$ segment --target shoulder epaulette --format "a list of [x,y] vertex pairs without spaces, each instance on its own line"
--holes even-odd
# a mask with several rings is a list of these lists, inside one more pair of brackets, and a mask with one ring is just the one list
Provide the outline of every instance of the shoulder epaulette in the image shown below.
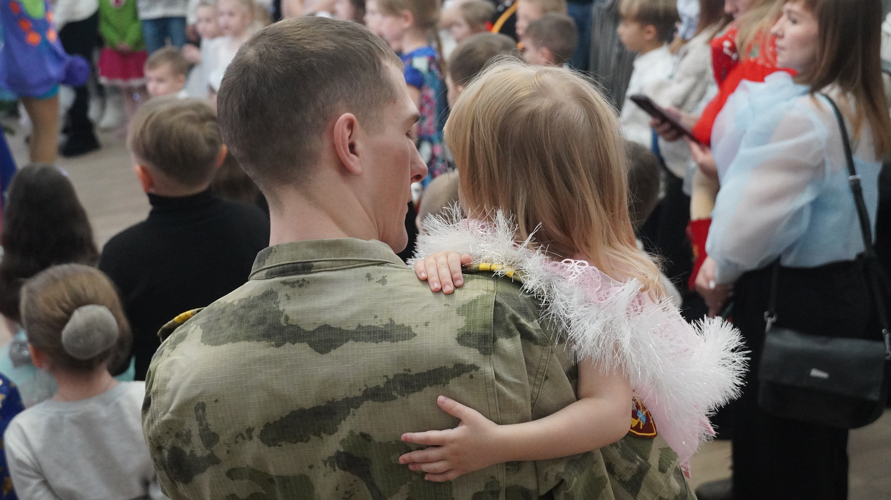
[[497,276],[505,276],[513,280],[523,281],[522,273],[512,268],[504,266],[500,264],[486,263],[472,264],[463,271],[468,274],[485,273],[491,273]]
[[202,308],[196,308],[180,314],[161,327],[157,334],[162,342],[187,321],[204,309]]

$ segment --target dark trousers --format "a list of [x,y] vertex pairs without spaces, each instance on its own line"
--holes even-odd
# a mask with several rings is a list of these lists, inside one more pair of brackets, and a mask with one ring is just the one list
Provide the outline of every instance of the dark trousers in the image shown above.
[[[745,273],[734,286],[735,300],[734,323],[740,329],[750,352],[751,365],[741,397],[733,404],[733,483],[735,500],[843,500],[847,498],[848,482],[847,430],[775,417],[761,410],[758,405],[758,368],[763,350],[765,325],[764,314],[767,309],[772,268]],[[870,298],[861,267],[854,263],[845,262],[807,269],[782,268],[778,280],[777,325],[817,335],[864,335],[870,308]]]
[[[64,49],[68,54],[82,56],[88,61],[92,61],[92,53],[97,41],[99,16],[98,11],[86,19],[65,24],[59,33],[59,37]],[[80,140],[94,135],[94,129],[93,124],[88,117],[89,99],[89,93],[86,84],[75,88],[75,100],[67,115],[68,125],[71,131],[69,140]]]

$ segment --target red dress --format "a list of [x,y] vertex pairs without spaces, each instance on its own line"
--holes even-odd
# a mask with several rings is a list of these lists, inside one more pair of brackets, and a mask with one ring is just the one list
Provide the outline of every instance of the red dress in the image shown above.
[[131,87],[141,86],[145,83],[144,68],[148,56],[145,50],[126,53],[105,47],[101,50],[98,63],[99,77],[101,83],[108,85]]

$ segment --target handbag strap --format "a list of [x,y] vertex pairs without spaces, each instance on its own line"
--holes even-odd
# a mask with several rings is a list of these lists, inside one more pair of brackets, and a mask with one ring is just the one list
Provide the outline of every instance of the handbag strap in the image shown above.
[[[867,209],[862,192],[861,179],[856,171],[850,142],[843,116],[834,100],[825,94],[821,94],[829,103],[839,124],[849,176],[849,185],[852,192],[860,226],[864,247],[864,262],[866,266],[867,280],[872,292],[878,317],[882,330],[886,353],[886,359],[891,360],[891,335],[886,308],[882,298],[880,278],[881,273],[878,261],[873,247],[871,226]],[[778,290],[778,280],[780,265],[778,258],[773,265],[771,280],[771,288],[768,301],[768,309],[764,314],[767,332],[776,320],[776,302]]]

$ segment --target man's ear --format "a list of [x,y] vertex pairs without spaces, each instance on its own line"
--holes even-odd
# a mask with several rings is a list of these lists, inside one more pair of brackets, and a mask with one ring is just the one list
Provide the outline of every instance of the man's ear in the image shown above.
[[223,144],[221,147],[216,160],[215,166],[218,168],[222,165],[229,153],[227,145]]
[[650,24],[645,24],[647,25],[643,25],[643,33],[644,37],[648,42],[652,42],[658,39],[658,31],[654,25]]
[[134,171],[143,189],[146,193],[152,192],[153,188],[155,185],[155,180],[151,172],[148,168],[143,165],[139,164],[134,164]]
[[341,163],[348,172],[353,175],[358,175],[362,173],[362,167],[359,156],[362,151],[358,143],[360,127],[357,118],[352,113],[346,113],[337,118],[333,128],[333,141],[335,151]]

